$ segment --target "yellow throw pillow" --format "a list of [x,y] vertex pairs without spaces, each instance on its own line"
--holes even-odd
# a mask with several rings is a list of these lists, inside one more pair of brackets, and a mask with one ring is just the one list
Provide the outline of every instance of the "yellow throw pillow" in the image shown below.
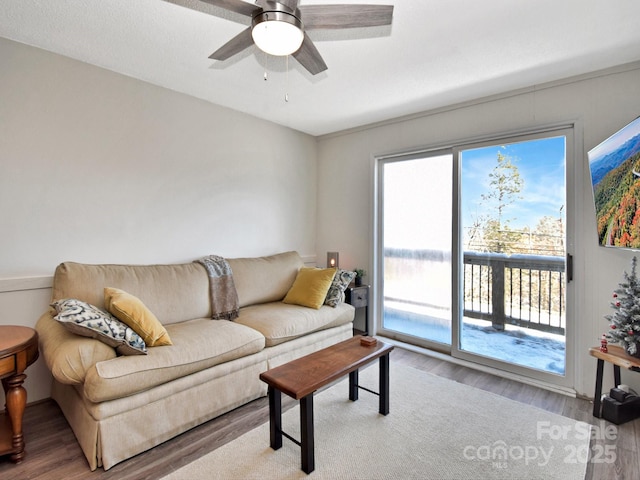
[[336,268],[328,268],[324,269],[307,267],[302,267],[299,271],[295,280],[292,286],[282,302],[289,304],[294,304],[312,308],[319,309],[323,304],[336,272]]
[[172,342],[165,328],[157,318],[143,303],[140,299],[122,290],[116,288],[106,287],[104,291],[105,304],[108,311],[117,318],[127,325],[139,335],[140,335],[148,347],[167,345],[172,345]]

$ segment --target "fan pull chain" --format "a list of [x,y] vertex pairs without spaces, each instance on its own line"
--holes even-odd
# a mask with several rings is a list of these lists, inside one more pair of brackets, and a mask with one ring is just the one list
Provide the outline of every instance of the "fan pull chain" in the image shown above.
[[286,76],[285,95],[285,103],[288,103],[289,101],[288,89],[289,85],[289,55],[287,55],[286,58]]
[[[265,59],[265,66],[264,77],[264,81],[267,81],[268,79],[268,55],[265,51],[264,53]],[[268,28],[268,24],[269,16],[268,14],[265,14],[266,21],[265,26],[266,27]],[[258,3],[257,0],[256,0],[256,4]]]
[[265,59],[265,66],[264,77],[264,81],[267,81],[268,79],[268,56],[266,52],[264,53]]

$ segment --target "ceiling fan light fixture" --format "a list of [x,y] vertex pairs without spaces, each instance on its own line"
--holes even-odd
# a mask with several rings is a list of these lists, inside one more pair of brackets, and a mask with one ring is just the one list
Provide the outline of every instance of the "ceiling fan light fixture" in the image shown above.
[[264,11],[254,17],[252,21],[252,27],[251,34],[254,42],[260,50],[272,55],[279,56],[289,55],[295,52],[301,47],[304,37],[303,28],[301,20],[294,15],[285,12],[277,11]]

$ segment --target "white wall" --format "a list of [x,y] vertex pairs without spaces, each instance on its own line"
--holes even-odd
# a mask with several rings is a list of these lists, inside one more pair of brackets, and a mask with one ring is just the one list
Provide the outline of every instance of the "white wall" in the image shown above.
[[[634,253],[596,247],[593,207],[585,152],[640,114],[640,65],[626,67],[566,83],[533,89],[319,139],[177,93],[37,49],[0,38],[0,288],[0,324],[34,325],[49,300],[48,278],[61,261],[153,263],[183,262],[211,252],[230,257],[267,254],[290,249],[317,255],[322,265],[327,251],[340,251],[341,266],[372,269],[373,155],[422,146],[441,145],[458,140],[558,123],[575,122],[578,144],[577,243],[572,247],[576,262],[577,323],[576,388],[580,394],[592,395],[595,361],[586,353],[605,330],[611,292],[621,279]],[[26,372],[29,401],[48,397],[50,377],[41,359]],[[623,380],[640,390],[636,374],[624,374]]]
[[[622,272],[629,269],[633,252],[601,248],[597,246],[594,208],[586,152],[640,114],[640,65],[634,64],[580,78],[525,90],[357,130],[323,137],[318,142],[318,222],[317,256],[327,251],[340,251],[341,267],[365,267],[372,272],[373,244],[373,157],[382,153],[398,152],[421,146],[441,146],[473,138],[564,123],[574,123],[576,139],[576,214],[573,220],[576,226],[576,243],[568,248],[575,258],[576,335],[575,370],[575,388],[579,394],[593,395],[596,361],[588,355],[588,348],[597,344],[608,323],[602,316],[610,312],[611,293],[622,279]],[[640,391],[640,376],[625,371],[622,379]]]
[[[316,194],[316,140],[308,135],[70,59],[0,38],[0,263],[0,323],[32,326],[46,309],[50,294],[47,281],[58,263],[68,260],[93,263],[165,263],[191,261],[203,255],[252,256],[297,249],[302,255],[315,254]],[[29,401],[49,396],[49,375],[41,359],[26,372]]]

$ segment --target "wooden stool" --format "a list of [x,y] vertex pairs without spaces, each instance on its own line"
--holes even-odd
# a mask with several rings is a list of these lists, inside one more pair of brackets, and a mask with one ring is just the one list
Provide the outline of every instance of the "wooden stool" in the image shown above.
[[597,369],[594,399],[593,415],[598,418],[601,418],[601,404],[602,386],[604,362],[608,362],[613,364],[614,374],[614,383],[616,388],[621,382],[620,366],[632,371],[640,372],[640,358],[633,357],[627,354],[623,348],[619,346],[608,344],[608,352],[602,352],[599,347],[592,347],[589,351],[590,355],[597,358]]
[[16,463],[21,462],[25,455],[25,444],[22,429],[22,421],[27,399],[26,389],[22,386],[26,376],[23,371],[38,358],[38,334],[33,328],[18,326],[0,326],[0,376],[5,394],[5,407],[6,413],[0,415],[0,455],[11,455],[11,460]]

